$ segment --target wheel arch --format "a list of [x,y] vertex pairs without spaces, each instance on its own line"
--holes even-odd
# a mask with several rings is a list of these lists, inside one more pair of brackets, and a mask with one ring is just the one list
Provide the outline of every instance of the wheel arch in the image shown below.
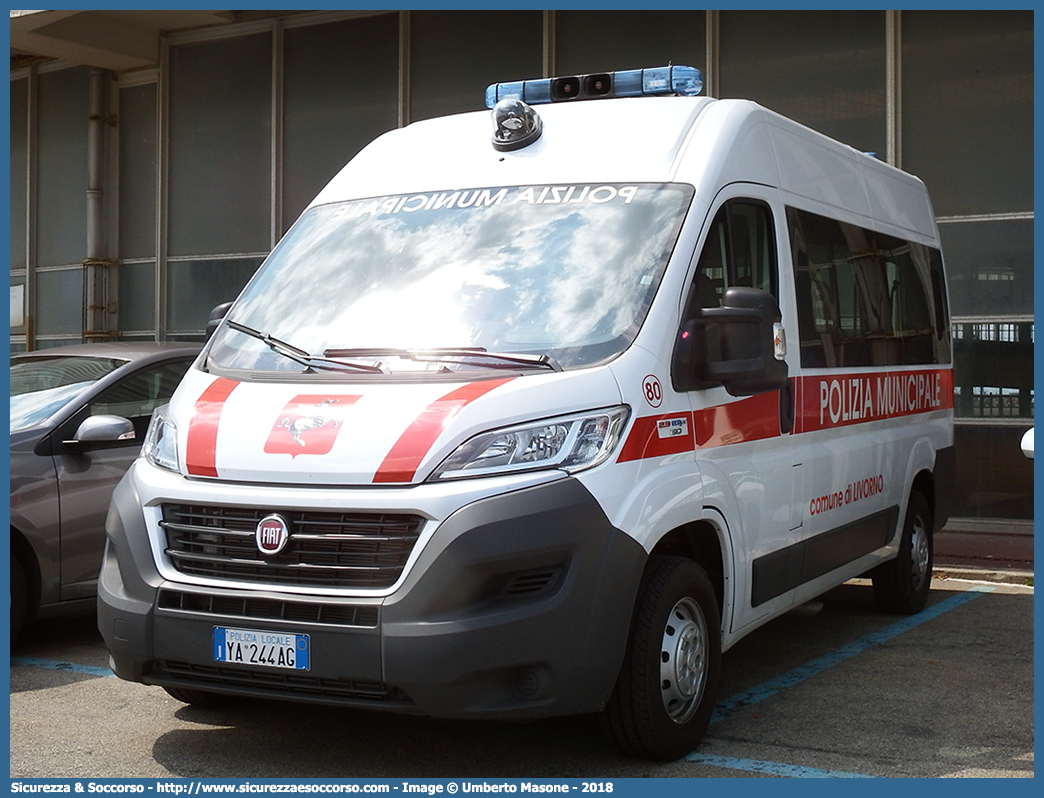
[[719,612],[724,619],[726,608],[726,586],[725,561],[723,543],[718,531],[712,523],[706,520],[696,520],[674,528],[662,536],[657,542],[650,555],[680,556],[695,562],[703,568],[710,580],[718,603]]
[[17,558],[23,569],[27,587],[27,602],[26,615],[27,621],[35,616],[39,609],[41,597],[41,577],[39,563],[35,552],[31,544],[17,527],[10,525],[10,540],[11,558]]
[[931,471],[925,469],[918,472],[914,477],[911,487],[911,491],[919,492],[927,501],[932,522],[932,532],[938,532],[936,508],[936,489],[934,476]]

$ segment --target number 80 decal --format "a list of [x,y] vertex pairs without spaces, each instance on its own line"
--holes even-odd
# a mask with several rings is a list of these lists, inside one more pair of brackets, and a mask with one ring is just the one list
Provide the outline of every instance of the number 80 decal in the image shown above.
[[656,408],[661,405],[663,398],[663,393],[661,385],[657,377],[653,375],[649,375],[644,378],[642,391],[646,400],[651,407]]

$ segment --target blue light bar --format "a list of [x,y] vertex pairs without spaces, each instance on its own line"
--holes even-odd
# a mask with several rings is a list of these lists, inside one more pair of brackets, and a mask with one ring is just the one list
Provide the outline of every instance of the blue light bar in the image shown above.
[[698,69],[686,66],[667,66],[663,67],[498,83],[488,85],[485,95],[486,106],[491,109],[500,101],[506,99],[519,99],[528,104],[539,104],[589,99],[675,94],[689,96],[698,95],[702,89],[702,75]]

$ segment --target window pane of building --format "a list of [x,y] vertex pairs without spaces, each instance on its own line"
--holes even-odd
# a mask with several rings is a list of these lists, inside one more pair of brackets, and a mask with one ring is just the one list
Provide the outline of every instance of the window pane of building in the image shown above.
[[118,319],[121,332],[134,331],[155,333],[155,262],[141,262],[139,263],[123,263],[118,266]]
[[725,11],[721,13],[720,93],[723,98],[750,99],[862,151],[873,151],[884,157],[886,146],[886,68],[885,13],[881,11],[789,11],[773,12]]
[[634,69],[661,66],[671,63],[696,67],[706,74],[706,13],[702,11],[599,11],[556,11],[555,19],[556,74],[561,75]]
[[218,305],[235,299],[246,283],[258,268],[263,258],[252,258],[206,261],[173,262],[168,265],[169,273],[168,330],[173,333],[199,332],[201,337],[212,309]]
[[986,321],[982,322],[959,322],[954,325],[954,353],[955,415],[959,418],[982,418],[996,421],[1033,417],[1034,408],[1033,357],[1033,322],[998,322]]
[[11,306],[10,310],[11,316],[10,335],[24,335],[26,330],[25,320],[26,316],[26,278],[24,274],[12,274],[10,279],[11,297]]
[[902,15],[902,150],[903,168],[921,177],[929,187],[937,214],[950,215],[1026,211],[1033,208],[1033,14],[1029,11],[946,11],[904,11]]
[[485,87],[495,82],[542,76],[542,41],[543,19],[541,11],[411,11],[410,39],[411,47],[410,70],[411,89],[410,120],[414,121],[458,112],[485,109]]
[[307,204],[341,167],[374,137],[397,126],[398,118],[398,14],[387,14],[364,19],[286,30],[284,44],[284,120],[283,231],[289,227]]
[[170,52],[170,196],[169,245],[170,255],[188,255],[260,252],[270,249],[271,205],[271,35],[265,34],[176,47]]
[[72,270],[37,272],[37,279],[39,300],[36,316],[35,332],[37,336],[74,334],[78,343],[82,327],[83,305],[83,285],[82,268]]
[[75,345],[82,343],[81,338],[78,336],[74,338],[69,338],[46,340],[38,340],[36,343],[35,350],[40,350],[63,346]]
[[84,67],[40,74],[38,81],[38,121],[37,196],[36,201],[37,223],[36,237],[38,265],[45,266],[79,263],[86,257],[87,136],[89,101],[89,72]]
[[956,316],[1033,315],[1033,220],[1014,220],[943,224],[939,226],[948,276],[952,314]]
[[156,121],[156,88],[155,83],[122,89],[119,94],[119,250],[121,259],[156,257],[156,158],[157,144]]
[[27,259],[26,248],[27,190],[27,126],[28,80],[23,79],[10,82],[10,218],[10,270],[26,269]]

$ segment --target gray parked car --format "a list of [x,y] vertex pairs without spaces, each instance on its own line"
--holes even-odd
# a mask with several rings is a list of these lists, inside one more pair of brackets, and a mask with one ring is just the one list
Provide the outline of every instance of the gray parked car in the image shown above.
[[166,403],[199,351],[200,345],[135,343],[130,342],[61,347],[11,356],[10,456],[11,506],[11,636],[16,640],[24,624],[32,619],[93,609],[105,537],[104,525],[113,488],[138,454],[153,410]]

